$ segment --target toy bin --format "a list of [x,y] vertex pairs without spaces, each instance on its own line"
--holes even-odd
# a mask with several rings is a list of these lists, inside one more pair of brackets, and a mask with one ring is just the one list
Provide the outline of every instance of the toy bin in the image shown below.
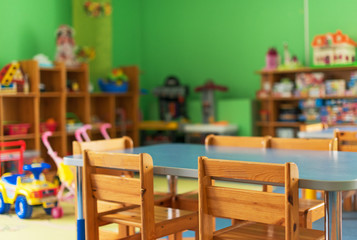
[[40,125],[40,132],[42,133],[47,131],[51,131],[52,132],[56,131],[57,127],[57,123],[55,122],[47,123],[49,122],[41,122]]
[[107,83],[105,82],[101,79],[99,79],[98,82],[99,88],[100,86],[101,91],[105,92],[120,93],[126,93],[128,90],[129,86],[128,82],[124,82],[120,85],[118,85],[115,83],[109,82]]
[[14,135],[27,134],[30,127],[30,124],[26,123],[22,123],[18,124],[8,124],[4,125],[4,134],[7,135]]

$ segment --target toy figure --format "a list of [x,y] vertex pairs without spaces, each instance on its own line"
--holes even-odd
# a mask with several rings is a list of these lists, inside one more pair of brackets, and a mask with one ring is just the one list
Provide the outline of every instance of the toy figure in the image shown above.
[[214,91],[218,90],[219,91],[227,91],[228,89],[227,87],[223,86],[216,85],[212,80],[208,80],[205,85],[197,87],[195,90],[197,92],[202,92],[202,103],[203,119],[203,123],[212,123],[216,121],[215,112],[215,104]]
[[75,47],[75,42],[73,36],[73,29],[70,27],[66,25],[62,25],[58,28],[57,32],[56,41],[57,48],[56,57],[56,61],[60,62],[64,62],[66,66],[72,67],[78,65],[78,62],[75,56],[75,52],[74,52],[76,45]]
[[279,64],[279,58],[277,50],[274,48],[270,48],[267,53],[266,56],[266,65],[265,70],[273,70],[277,68]]

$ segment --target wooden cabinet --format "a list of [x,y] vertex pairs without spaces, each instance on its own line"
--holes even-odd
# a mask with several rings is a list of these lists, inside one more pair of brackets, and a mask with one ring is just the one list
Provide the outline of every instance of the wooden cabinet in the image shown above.
[[288,105],[297,107],[300,100],[318,99],[327,100],[336,99],[334,100],[345,99],[357,99],[357,95],[352,95],[348,94],[337,96],[329,96],[324,94],[317,96],[305,96],[297,95],[292,92],[292,95],[288,97],[277,96],[273,91],[274,84],[279,82],[285,78],[289,79],[294,82],[297,74],[304,73],[324,73],[324,80],[331,79],[342,79],[346,81],[346,87],[348,81],[349,81],[352,73],[357,71],[357,66],[350,66],[346,67],[312,68],[304,68],[292,70],[287,70],[281,71],[277,70],[271,71],[261,71],[257,72],[261,77],[261,89],[257,94],[257,99],[260,103],[260,110],[257,114],[259,119],[255,124],[259,131],[260,135],[266,135],[277,136],[277,131],[280,129],[289,129],[294,132],[295,136],[301,126],[307,123],[303,121],[281,121],[279,117],[279,112],[284,106]]
[[[30,88],[29,93],[4,94],[0,94],[0,141],[6,141],[23,139],[26,143],[27,149],[38,151],[42,157],[55,168],[55,164],[47,154],[47,150],[43,145],[41,141],[41,123],[45,122],[49,119],[53,119],[58,125],[49,140],[52,147],[57,152],[59,156],[64,156],[72,153],[72,142],[74,139],[74,131],[68,131],[66,121],[66,114],[70,112],[74,113],[82,123],[88,124],[93,124],[93,130],[90,135],[91,139],[102,139],[96,121],[108,122],[112,124],[112,128],[108,130],[111,137],[119,137],[125,135],[130,136],[134,141],[136,146],[138,143],[138,112],[139,90],[139,69],[135,66],[123,67],[124,72],[129,78],[129,91],[126,93],[89,93],[89,80],[88,67],[85,63],[76,68],[66,68],[64,64],[60,63],[56,63],[54,67],[48,68],[39,67],[38,62],[31,60],[19,62],[23,70],[28,75]],[[24,134],[8,135],[4,128],[10,123],[25,123],[29,125],[28,132]],[[68,92],[66,86],[76,82],[78,88],[76,92]],[[44,91],[40,91],[40,86],[44,87]]]

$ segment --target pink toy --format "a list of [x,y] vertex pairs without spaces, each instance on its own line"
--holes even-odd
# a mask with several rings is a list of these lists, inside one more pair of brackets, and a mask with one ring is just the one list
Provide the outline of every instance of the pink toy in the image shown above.
[[89,142],[90,140],[89,135],[88,137],[87,130],[93,129],[91,128],[93,127],[89,124],[85,124],[85,125],[79,128],[75,131],[75,137],[78,142],[82,142],[84,141]]
[[279,56],[277,50],[274,48],[270,48],[267,53],[266,56],[266,65],[265,70],[273,70],[278,68],[279,64]]
[[104,138],[104,139],[108,139],[106,140],[110,139],[110,137],[108,133],[107,134],[107,129],[112,127],[110,123],[105,123],[100,126],[100,131],[102,135]]
[[[64,163],[63,159],[58,156],[57,152],[53,151],[53,150],[48,140],[48,137],[52,136],[52,132],[48,131],[47,131],[42,134],[42,141],[48,151],[47,153],[49,154],[56,164],[58,170],[57,171],[58,176],[61,182],[61,185],[59,190],[57,194],[58,201],[67,201],[73,199],[75,195],[75,188],[74,175],[70,167],[66,165],[64,165]],[[62,216],[63,214],[62,208],[61,208],[58,203],[58,207],[53,208],[51,213],[54,218],[58,218]],[[64,192],[67,188],[68,192],[64,193]]]
[[[85,124],[85,125],[75,131],[75,137],[78,142],[89,142],[90,140],[87,131],[92,129],[92,126],[89,124]],[[110,139],[110,137],[106,130],[109,128],[111,128],[111,124],[109,123],[104,123],[100,125],[100,131],[104,139]]]

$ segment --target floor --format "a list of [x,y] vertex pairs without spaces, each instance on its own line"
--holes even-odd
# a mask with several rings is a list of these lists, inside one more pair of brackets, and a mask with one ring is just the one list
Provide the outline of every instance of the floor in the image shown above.
[[[64,240],[62,239],[72,240],[76,240],[76,222],[74,214],[74,205],[69,203],[63,203],[61,204],[64,209],[64,217],[60,219],[54,219],[44,213],[43,208],[35,208],[32,219],[26,220],[20,220],[13,211],[5,215],[0,215],[0,239],[17,240],[17,239],[38,240],[45,240],[49,239],[54,240]],[[357,212],[343,212],[343,240],[353,240],[357,239]],[[196,183],[188,179],[180,179],[178,187],[178,191],[181,192],[195,189]],[[167,187],[165,178],[161,177],[155,177],[155,189],[159,191],[164,191]],[[216,224],[219,229],[229,225],[230,221],[229,220],[219,219]],[[313,224],[313,228],[323,230],[323,218]],[[185,232],[183,237],[190,238],[194,236],[193,232]],[[252,188],[249,185],[248,188]]]

